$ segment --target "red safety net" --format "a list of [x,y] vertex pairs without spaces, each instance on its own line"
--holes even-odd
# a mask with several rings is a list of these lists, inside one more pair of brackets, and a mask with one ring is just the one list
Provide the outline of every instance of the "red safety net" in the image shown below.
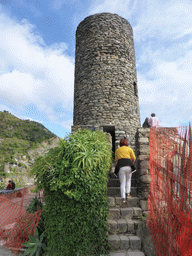
[[35,213],[30,213],[26,211],[27,208],[31,200],[37,195],[31,192],[30,193],[30,188],[25,188],[16,192],[9,194],[0,195],[0,236],[1,244],[6,246],[13,250],[17,253],[20,248],[22,247],[22,243],[28,240],[28,235],[30,234],[34,235],[35,230],[38,224],[39,220],[42,210],[39,210]]
[[150,131],[150,137],[149,141],[150,147],[150,160],[149,158],[151,178],[150,191],[148,201],[148,205],[149,215],[147,219],[147,223],[152,237],[157,255],[182,256],[187,256],[192,255],[192,142],[191,127],[166,128],[152,128]]

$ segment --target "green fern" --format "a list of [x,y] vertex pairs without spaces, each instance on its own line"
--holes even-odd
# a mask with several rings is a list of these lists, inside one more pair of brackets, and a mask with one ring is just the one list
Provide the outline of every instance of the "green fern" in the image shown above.
[[43,243],[44,233],[41,234],[39,238],[39,234],[37,229],[36,228],[35,233],[33,237],[30,233],[29,236],[29,238],[30,240],[22,244],[22,246],[27,247],[28,247],[24,253],[24,255],[35,256],[40,256],[43,250],[46,250],[47,246]]

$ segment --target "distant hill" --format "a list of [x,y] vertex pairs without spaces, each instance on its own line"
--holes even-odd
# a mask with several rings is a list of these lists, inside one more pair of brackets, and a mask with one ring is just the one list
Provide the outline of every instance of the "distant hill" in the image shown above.
[[58,137],[43,126],[43,125],[37,122],[32,121],[28,120],[22,120],[16,117],[7,111],[3,111],[2,113],[0,110],[0,138],[15,138],[24,140],[32,142],[41,142],[45,140],[49,139],[53,137]]
[[17,171],[21,171],[21,169],[30,169],[30,167],[34,161],[38,156],[43,155],[51,148],[57,146],[59,139],[56,135],[51,132],[40,123],[28,120],[23,120],[16,117],[7,111],[0,111],[0,177],[5,172],[10,172],[10,170],[17,169]]

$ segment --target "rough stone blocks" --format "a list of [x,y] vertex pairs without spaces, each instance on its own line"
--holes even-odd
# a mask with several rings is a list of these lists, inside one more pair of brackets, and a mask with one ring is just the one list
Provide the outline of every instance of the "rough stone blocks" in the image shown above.
[[135,207],[139,206],[139,198],[137,197],[130,197],[132,198],[128,198],[127,201],[128,207]]
[[123,233],[127,232],[127,224],[126,220],[122,219],[118,219],[120,220],[117,220],[118,230],[119,233]]
[[117,235],[110,235],[108,239],[109,244],[111,247],[111,248],[116,250],[120,248],[121,242],[120,237]]
[[127,219],[131,219],[133,216],[133,208],[122,208],[121,210],[121,214],[122,218]]
[[120,210],[117,208],[110,208],[109,211],[109,219],[112,220],[119,219],[120,217]]
[[133,207],[133,214],[134,218],[141,218],[142,213],[142,209],[138,207]]
[[141,248],[141,241],[139,237],[137,236],[129,236],[130,244],[130,248],[133,250],[140,250]]
[[108,224],[109,232],[112,233],[116,233],[118,228],[117,223],[117,221],[113,220],[108,220]]
[[109,207],[114,207],[115,205],[115,198],[113,197],[108,197]]
[[110,251],[109,256],[127,256],[127,253],[125,252],[121,252],[117,251],[119,252],[111,252]]
[[128,252],[127,256],[144,256],[146,255],[142,252]]
[[122,250],[127,250],[129,247],[129,238],[126,236],[121,235],[120,238],[121,243],[120,248]]
[[148,211],[147,202],[147,200],[140,200],[140,205],[143,211]]
[[146,182],[146,184],[150,184],[151,180],[151,176],[147,174],[146,175],[140,176],[140,180],[145,184]]
[[128,229],[128,233],[133,233],[134,231],[134,221],[130,220],[127,220]]

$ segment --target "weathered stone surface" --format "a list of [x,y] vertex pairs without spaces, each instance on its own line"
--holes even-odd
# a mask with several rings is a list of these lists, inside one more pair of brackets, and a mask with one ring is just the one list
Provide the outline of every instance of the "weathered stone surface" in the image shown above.
[[127,223],[125,219],[119,219],[118,221],[117,219],[118,233],[123,233],[127,232]]
[[144,143],[142,144],[146,143],[149,143],[149,138],[147,137],[148,138],[145,137],[141,137],[143,138],[139,138],[138,141],[140,144]]
[[151,180],[151,176],[149,175],[142,175],[144,176],[140,176],[140,180],[144,183],[150,184]]
[[127,250],[129,247],[129,238],[126,236],[120,235],[121,246],[120,247],[121,250]]
[[149,160],[149,154],[142,154],[141,156],[141,153],[138,157],[138,161],[147,160]]
[[111,252],[110,251],[109,256],[127,256],[127,252],[123,251],[125,252],[119,251],[115,251],[117,252]]
[[144,211],[148,211],[147,202],[147,200],[140,200],[140,205],[142,210]]
[[149,171],[149,161],[145,160],[139,162],[139,167],[142,169],[148,169]]
[[121,197],[115,197],[116,206],[120,206],[120,205],[122,201]]
[[135,144],[135,135],[140,124],[137,80],[134,47],[132,28],[127,20],[115,14],[107,13],[99,13],[86,18],[81,22],[77,28],[76,35],[75,76],[74,97],[74,117],[72,131],[74,132],[78,126],[83,127],[86,125],[90,126],[89,129],[94,129],[102,124],[115,126],[116,140],[118,140],[123,136],[129,137],[130,145],[134,150]]
[[142,227],[139,227],[138,232],[138,236],[141,238],[144,251],[147,256],[156,256],[156,255],[152,239],[150,232],[146,224],[145,220],[142,221],[143,223]]
[[140,169],[140,175],[142,176],[148,174],[149,174],[149,173],[148,169]]
[[137,236],[129,236],[130,244],[130,248],[134,250],[140,250],[141,248],[141,239]]
[[143,211],[143,216],[146,217],[148,216],[148,211]]
[[132,220],[127,220],[128,229],[128,233],[133,233],[134,231],[134,221]]
[[115,205],[115,198],[113,197],[108,197],[109,208],[110,207],[114,207]]
[[141,229],[143,224],[144,223],[140,220],[134,220],[134,228],[136,231]]
[[108,241],[110,246],[113,247],[111,248],[116,250],[119,249],[121,244],[120,237],[117,235],[109,235]]
[[142,252],[128,252],[127,256],[144,256],[146,255]]
[[147,200],[148,199],[149,191],[142,191],[141,197],[143,197],[141,198]]
[[139,148],[139,151],[141,155],[144,155],[149,154],[149,145],[145,145],[141,144]]
[[109,232],[114,234],[115,233],[116,233],[118,228],[117,221],[113,220],[108,220],[108,224]]
[[143,128],[141,127],[137,129],[138,131],[138,137],[141,138],[143,137],[146,138],[148,137],[149,139],[150,129],[151,128]]
[[141,218],[142,213],[142,209],[138,207],[133,207],[133,214],[134,218]]
[[139,206],[139,198],[137,197],[132,197],[127,199],[127,203],[128,207],[135,207]]
[[131,219],[133,216],[133,208],[122,208],[121,211],[121,217],[125,219]]
[[119,219],[120,217],[120,210],[117,208],[110,208],[109,211],[109,219],[112,220]]

